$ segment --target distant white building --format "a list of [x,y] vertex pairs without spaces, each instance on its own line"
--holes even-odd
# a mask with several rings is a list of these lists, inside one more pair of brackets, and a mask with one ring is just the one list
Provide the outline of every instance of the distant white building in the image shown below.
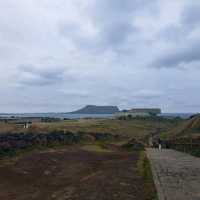
[[33,124],[30,122],[25,122],[24,124],[24,128],[27,129]]
[[136,109],[126,110],[122,111],[115,114],[116,117],[128,116],[135,117],[148,117],[155,116],[159,114],[161,114],[161,109],[157,108],[134,108]]

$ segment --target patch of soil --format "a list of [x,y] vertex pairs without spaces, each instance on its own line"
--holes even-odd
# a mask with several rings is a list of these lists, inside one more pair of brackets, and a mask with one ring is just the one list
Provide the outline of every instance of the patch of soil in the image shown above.
[[25,154],[15,162],[8,165],[0,165],[0,199],[5,200],[76,200],[144,200],[149,199],[145,196],[144,189],[144,180],[138,173],[137,169],[138,153],[131,153],[118,151],[109,153],[84,151],[76,147],[77,148],[41,152],[37,151]]

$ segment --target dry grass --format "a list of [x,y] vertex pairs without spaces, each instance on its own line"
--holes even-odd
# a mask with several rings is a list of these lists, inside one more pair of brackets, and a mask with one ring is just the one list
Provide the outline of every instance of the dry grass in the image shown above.
[[9,124],[2,122],[0,122],[0,134],[5,133],[15,132],[19,132],[23,129],[22,128],[14,124]]
[[144,193],[146,194],[147,200],[158,200],[157,194],[154,183],[153,178],[153,177],[150,164],[148,159],[145,153],[146,152],[141,152],[140,155],[139,159],[137,163],[137,166],[139,174],[143,177],[144,181]]
[[177,138],[182,137],[186,137],[199,138],[200,136],[200,116],[196,116],[196,117],[184,121],[170,130],[167,131],[163,133],[163,137],[169,139]]
[[101,145],[93,144],[90,145],[83,145],[81,148],[82,150],[94,152],[106,153],[107,151],[107,153],[114,152],[108,149],[103,148]]
[[135,138],[141,140],[146,141],[149,135],[156,132],[165,133],[178,125],[173,120],[165,120],[139,119],[125,120],[127,121],[122,120],[112,119],[81,119],[79,120],[69,120],[57,122],[47,123],[37,122],[33,123],[29,129],[25,129],[15,126],[17,125],[10,124],[0,123],[0,134],[5,133],[31,132],[34,133],[47,133],[55,131],[61,131],[61,130],[74,132],[97,133],[106,133],[117,134],[123,136],[126,138]]
[[105,132],[110,133],[139,138],[143,138],[149,135],[149,133],[155,132],[158,129],[165,130],[165,131],[170,129],[170,128],[174,127],[174,123],[166,120],[167,121],[157,121],[138,119],[129,120],[125,121],[121,120],[103,119],[83,119],[79,120],[71,120],[59,122],[51,123],[34,123],[32,126],[32,131],[39,132],[47,132],[55,130],[62,130],[76,132],[80,131],[83,132]]

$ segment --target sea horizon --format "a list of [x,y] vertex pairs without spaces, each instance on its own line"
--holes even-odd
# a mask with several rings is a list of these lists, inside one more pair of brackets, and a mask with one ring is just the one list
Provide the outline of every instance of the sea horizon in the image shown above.
[[[114,116],[114,114],[78,114],[63,112],[42,112],[40,113],[0,113],[0,118],[5,118],[3,117],[9,118],[14,117],[18,118],[35,117],[39,117],[43,118],[47,117],[52,118],[56,118],[65,119],[63,118],[72,119],[89,118],[113,118]],[[162,113],[158,116],[167,117],[171,117],[176,118],[174,117],[188,118],[197,113],[189,112],[178,113],[165,112],[167,113]]]

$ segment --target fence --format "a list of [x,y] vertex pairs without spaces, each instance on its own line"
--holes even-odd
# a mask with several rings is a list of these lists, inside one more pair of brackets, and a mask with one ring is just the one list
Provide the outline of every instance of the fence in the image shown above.
[[173,149],[187,153],[189,153],[195,156],[199,156],[200,158],[200,138],[178,138],[180,139],[170,140],[166,141],[166,146],[169,148]]

